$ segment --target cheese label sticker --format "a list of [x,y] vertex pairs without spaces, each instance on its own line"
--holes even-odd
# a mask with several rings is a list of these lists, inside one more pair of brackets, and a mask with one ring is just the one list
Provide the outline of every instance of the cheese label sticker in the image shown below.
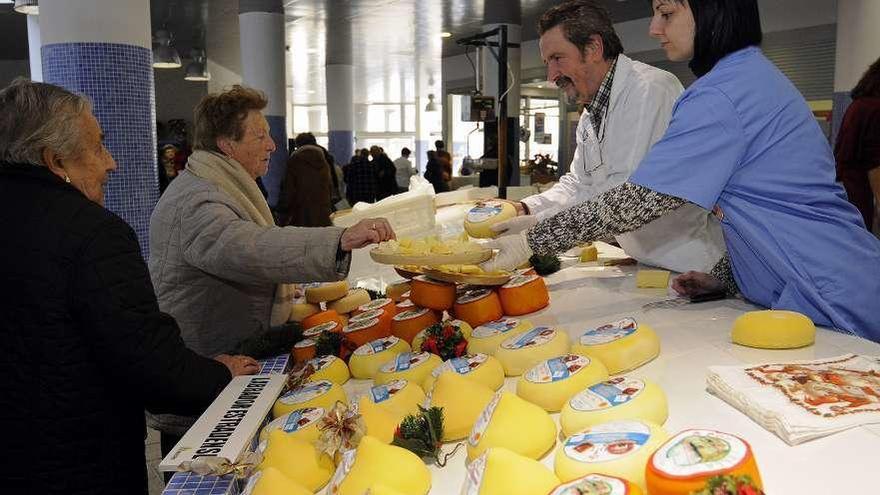
[[586,331],[580,338],[580,343],[585,346],[606,344],[628,336],[636,332],[638,326],[636,320],[632,318],[625,318],[616,322],[604,325],[595,329]]
[[317,372],[322,370],[326,368],[336,360],[336,356],[330,355],[326,355],[313,358],[308,362],[313,368]]
[[597,474],[591,474],[559,486],[552,491],[549,495],[627,495],[628,493],[626,485],[624,481],[618,478]]
[[304,348],[314,346],[316,343],[316,341],[310,338],[306,338],[294,344],[294,348]]
[[519,324],[519,320],[511,318],[502,318],[482,325],[473,330],[472,337],[477,338],[487,338],[506,333],[516,328]]
[[503,285],[503,288],[517,288],[527,284],[533,281],[538,279],[538,275],[534,274],[529,275],[517,275],[513,277],[510,281]]
[[279,400],[282,404],[289,405],[303,403],[323,395],[327,393],[332,387],[332,382],[325,380],[308,383],[298,388],[283,395]]
[[666,442],[653,457],[653,466],[659,470],[674,476],[691,476],[706,473],[733,469],[745,459],[748,452],[747,446],[741,439],[725,433],[709,430],[685,430]]
[[303,290],[313,288],[321,287],[324,284],[320,282],[313,282],[309,283],[305,283],[300,285]]
[[383,315],[384,311],[380,309],[371,310],[360,313],[350,318],[349,323],[353,323],[364,320],[377,319]]
[[364,319],[351,322],[344,328],[343,333],[350,333],[366,329],[374,326],[379,323],[379,319]]
[[489,296],[493,291],[486,289],[478,289],[476,290],[470,290],[465,293],[459,297],[456,301],[457,304],[466,304],[483,299]]
[[326,331],[331,331],[337,327],[338,323],[335,321],[330,321],[313,326],[303,331],[303,337],[313,337],[317,336]]
[[564,453],[573,460],[585,463],[595,463],[612,461],[629,455],[637,451],[650,440],[650,428],[639,421],[613,421],[592,427],[587,430],[570,437],[564,443]]
[[357,355],[371,355],[380,353],[394,346],[399,342],[399,338],[393,336],[389,336],[371,341],[357,348],[353,353]]
[[417,353],[409,352],[403,352],[390,361],[382,365],[380,371],[385,373],[402,372],[419,366],[427,361],[430,357],[430,353],[426,352]]
[[489,403],[480,414],[476,421],[468,438],[468,442],[472,447],[476,447],[483,435],[501,398],[501,393],[497,391]]
[[411,300],[407,299],[407,300],[401,302],[396,305],[397,309],[401,311],[407,311],[415,307],[414,302],[413,304]]
[[461,495],[478,495],[480,491],[487,462],[488,451],[485,452],[476,459],[466,466],[466,475],[463,487],[462,488]]
[[319,407],[307,407],[309,408],[298,409],[288,414],[281,429],[289,434],[303,429],[318,421],[323,417],[325,410]]
[[408,320],[420,317],[428,313],[429,309],[427,308],[419,308],[421,309],[408,310],[398,314],[394,316],[394,320],[399,322]]
[[469,354],[448,360],[435,368],[432,372],[432,377],[437,378],[445,371],[453,371],[462,375],[469,373],[483,364],[488,358],[486,354],[479,353],[477,354]]
[[509,338],[502,343],[501,347],[510,350],[516,350],[531,347],[535,347],[543,345],[551,341],[556,336],[556,330],[549,327],[539,326],[523,334]]
[[550,383],[563,380],[575,374],[582,369],[588,366],[591,362],[589,358],[577,355],[570,354],[564,356],[553,358],[540,363],[528,371],[525,375],[526,380],[533,383]]
[[370,390],[372,401],[377,404],[385,401],[391,398],[395,394],[407,386],[407,380],[395,380],[385,384],[372,387]]
[[495,201],[488,201],[490,202],[485,202],[478,205],[469,210],[467,216],[467,221],[471,223],[477,223],[484,222],[487,220],[496,216],[502,212],[502,203]]
[[392,300],[388,298],[380,298],[372,301],[359,306],[359,311],[365,312],[382,308],[389,304],[393,304]]
[[634,378],[619,377],[591,386],[575,395],[570,400],[571,407],[578,411],[587,412],[611,408],[625,404],[637,397],[646,387],[645,382]]

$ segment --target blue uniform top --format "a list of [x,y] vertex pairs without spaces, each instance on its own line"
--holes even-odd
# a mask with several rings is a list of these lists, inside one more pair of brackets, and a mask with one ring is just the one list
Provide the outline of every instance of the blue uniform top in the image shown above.
[[694,83],[677,101],[666,135],[653,146],[629,181],[694,203],[720,216],[736,282],[745,298],[773,309],[788,309],[807,314],[816,324],[833,327],[880,342],[880,242],[866,230],[859,212],[846,199],[843,189],[835,181],[835,165],[831,149],[802,96],[785,76],[754,46],[726,55],[711,71]]

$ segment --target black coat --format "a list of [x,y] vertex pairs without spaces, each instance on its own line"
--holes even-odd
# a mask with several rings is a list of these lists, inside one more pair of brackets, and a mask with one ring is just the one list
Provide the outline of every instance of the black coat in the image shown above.
[[198,356],[183,345],[175,320],[160,311],[134,231],[118,217],[90,200],[41,166],[0,164],[0,367],[0,426],[3,430],[0,483],[3,493],[40,494],[134,494],[146,492],[144,410],[193,414],[203,411],[230,380],[230,372],[219,362]]

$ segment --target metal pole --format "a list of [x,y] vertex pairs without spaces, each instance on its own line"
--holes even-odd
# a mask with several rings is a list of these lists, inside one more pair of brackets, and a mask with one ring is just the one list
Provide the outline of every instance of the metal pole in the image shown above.
[[498,173],[499,197],[503,199],[507,199],[507,187],[508,183],[507,174],[507,116],[508,114],[506,90],[508,85],[507,78],[507,61],[508,57],[507,48],[507,26],[502,24],[500,28],[499,57],[499,76],[497,124],[498,140]]

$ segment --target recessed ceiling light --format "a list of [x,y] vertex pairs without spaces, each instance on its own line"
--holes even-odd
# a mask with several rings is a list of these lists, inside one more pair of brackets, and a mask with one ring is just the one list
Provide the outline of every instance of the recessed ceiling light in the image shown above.
[[442,38],[448,38],[452,37],[452,33],[450,32],[442,32],[441,35]]

